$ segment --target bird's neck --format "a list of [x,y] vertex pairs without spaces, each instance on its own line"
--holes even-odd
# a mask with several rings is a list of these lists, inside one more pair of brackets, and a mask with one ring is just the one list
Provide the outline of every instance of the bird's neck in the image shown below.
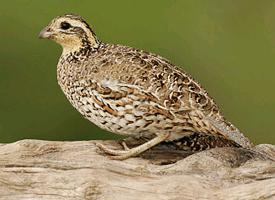
[[66,58],[66,60],[76,60],[74,61],[82,60],[90,54],[93,50],[93,48],[89,47],[77,46],[73,46],[75,47],[67,47],[63,48],[62,55],[62,57]]
[[99,48],[100,44],[101,43],[97,40],[92,40],[87,38],[83,38],[76,41],[71,42],[67,44],[66,43],[62,45],[63,49],[62,56],[67,57],[72,56],[81,59],[81,57],[87,57],[89,54],[90,53],[95,51]]
[[59,60],[59,62],[57,68],[57,72],[58,80],[62,80],[63,84],[64,83],[67,81],[74,81],[75,78],[81,74],[83,63],[85,60],[85,59],[89,58],[90,50],[91,49],[76,49],[78,50],[66,51],[63,50],[63,52]]
[[60,86],[69,84],[77,80],[81,79],[81,77],[86,75],[86,71],[82,69],[86,67],[85,62],[85,60],[88,60],[96,54],[102,48],[104,48],[105,44],[101,42],[94,36],[89,36],[77,41],[71,42],[66,45],[63,44],[63,51],[58,63],[57,70],[57,78]]
[[57,78],[60,86],[69,84],[86,76],[86,71],[84,70],[86,66],[85,61],[90,59],[98,52],[100,48],[104,46],[104,45],[105,44],[101,43],[96,46],[82,45],[77,48],[64,48],[63,46],[63,51],[58,63],[57,68]]

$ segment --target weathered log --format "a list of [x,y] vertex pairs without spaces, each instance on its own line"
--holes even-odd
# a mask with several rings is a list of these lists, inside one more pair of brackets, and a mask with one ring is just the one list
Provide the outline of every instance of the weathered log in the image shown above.
[[[215,148],[190,155],[182,152],[174,152],[164,147],[159,147],[144,154],[142,158],[133,158],[123,161],[112,160],[98,151],[94,143],[103,141],[58,142],[31,140],[23,140],[9,144],[0,144],[0,200],[7,200],[43,199],[51,200],[55,199],[62,200],[78,200],[82,199],[113,200],[135,200],[139,199],[150,200],[215,199],[275,199],[275,145],[262,144],[257,146],[252,150],[237,148]],[[118,143],[114,141],[102,142],[119,149]]]

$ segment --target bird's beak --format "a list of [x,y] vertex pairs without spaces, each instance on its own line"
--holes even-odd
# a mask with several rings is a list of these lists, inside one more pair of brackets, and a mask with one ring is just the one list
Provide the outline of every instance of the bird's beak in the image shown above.
[[51,37],[52,33],[48,27],[46,27],[42,30],[41,31],[38,36],[40,39],[47,39]]

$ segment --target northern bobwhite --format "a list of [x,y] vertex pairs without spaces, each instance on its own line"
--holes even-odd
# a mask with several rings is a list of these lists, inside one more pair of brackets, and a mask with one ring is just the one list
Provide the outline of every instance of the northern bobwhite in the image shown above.
[[[129,136],[153,136],[151,140],[135,148],[122,150],[113,150],[99,144],[98,146],[105,152],[112,155],[114,159],[124,159],[136,156],[163,141],[176,141],[193,133],[197,133],[222,137],[248,149],[252,144],[240,131],[223,117],[214,101],[202,87],[190,76],[180,68],[172,64],[166,59],[158,55],[126,46],[104,43],[99,40],[94,32],[81,16],[71,14],[55,17],[40,33],[38,37],[50,39],[58,43],[64,48],[57,66],[57,77],[59,85],[72,105],[86,118],[101,128],[117,134]],[[200,146],[205,145],[205,141]]]

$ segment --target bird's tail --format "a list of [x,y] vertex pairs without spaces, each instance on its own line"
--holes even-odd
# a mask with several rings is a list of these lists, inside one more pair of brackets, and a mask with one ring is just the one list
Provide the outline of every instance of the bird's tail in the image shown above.
[[243,147],[245,148],[249,148],[253,147],[253,143],[246,137],[245,137],[243,133],[231,123],[227,121],[224,119],[220,119],[218,120],[214,118],[210,117],[208,117],[208,119],[213,126],[217,129],[217,131],[229,139],[237,143]]

